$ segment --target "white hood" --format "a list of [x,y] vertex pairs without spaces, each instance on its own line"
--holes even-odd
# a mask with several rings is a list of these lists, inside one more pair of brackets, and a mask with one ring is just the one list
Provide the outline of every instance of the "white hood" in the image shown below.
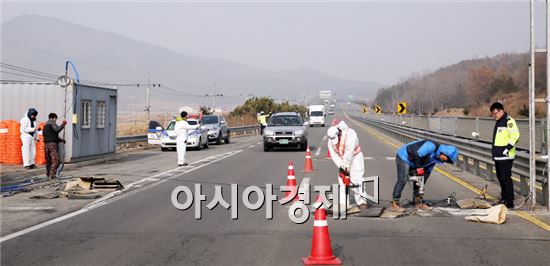
[[348,126],[343,120],[339,122],[336,127],[340,130],[343,131],[345,131],[350,128]]

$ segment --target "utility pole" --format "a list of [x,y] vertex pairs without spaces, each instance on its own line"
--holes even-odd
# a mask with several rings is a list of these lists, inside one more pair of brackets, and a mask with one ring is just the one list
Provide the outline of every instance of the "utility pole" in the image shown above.
[[213,100],[212,107],[215,108],[216,104],[216,94],[213,93]]
[[[550,65],[550,56],[549,52],[550,44],[550,17],[549,19],[550,13],[550,4],[548,0],[546,0],[546,61],[546,67],[547,71],[546,76],[547,95],[546,100],[547,105],[546,120],[546,146],[547,144],[546,153],[547,157],[548,157],[550,150],[550,114],[549,116],[550,110]],[[543,190],[543,197],[546,197],[547,209],[550,210],[550,171],[547,171],[547,179],[546,186]],[[547,158],[547,165],[550,161],[550,158]]]
[[529,76],[529,127],[530,131],[529,146],[529,172],[530,176],[529,183],[530,196],[529,209],[534,209],[536,202],[536,192],[535,188],[536,182],[536,148],[535,143],[536,139],[535,130],[535,64],[535,0],[530,0],[530,53]]
[[147,79],[148,83],[146,91],[146,106],[145,110],[147,113],[147,120],[150,121],[150,88],[151,84],[150,83],[150,75],[148,71],[147,73]]

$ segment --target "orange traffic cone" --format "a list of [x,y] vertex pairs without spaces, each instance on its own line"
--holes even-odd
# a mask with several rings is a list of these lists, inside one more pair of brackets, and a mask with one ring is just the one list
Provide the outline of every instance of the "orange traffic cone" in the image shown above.
[[306,158],[305,162],[305,166],[303,172],[312,172],[314,171],[313,166],[311,154],[310,148],[311,147],[307,146],[306,154],[305,158]]
[[321,208],[327,209],[326,208],[325,204],[324,206],[321,196],[320,197],[320,193],[317,198],[315,203],[312,206],[314,211],[316,211],[316,209]]
[[331,157],[330,150],[327,150],[327,153],[325,159],[333,159]]
[[[330,239],[326,217],[326,209],[322,206],[315,211],[314,227],[313,232],[312,247],[310,256],[306,258],[303,258],[304,265],[341,265],[342,261],[333,255],[331,246]],[[320,202],[320,197],[318,197],[317,201]]]
[[287,185],[289,187],[291,187],[291,191],[287,191],[285,194],[285,197],[289,197],[292,191],[296,196],[294,198],[295,201],[298,200],[297,193],[296,195],[297,190],[297,185],[295,177],[295,173],[293,165],[291,161],[290,160],[288,166]]

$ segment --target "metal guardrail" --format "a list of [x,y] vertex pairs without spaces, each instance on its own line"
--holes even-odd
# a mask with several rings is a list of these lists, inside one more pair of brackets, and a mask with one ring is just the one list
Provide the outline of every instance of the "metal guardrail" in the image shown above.
[[[373,119],[387,122],[398,125],[404,125],[409,127],[441,134],[491,143],[494,125],[494,120],[486,117],[448,117],[432,116],[410,115],[375,114],[369,113],[364,116]],[[517,145],[518,149],[529,150],[529,126],[528,119],[515,119],[520,131],[521,137]],[[544,152],[546,145],[546,134],[545,127],[546,121],[539,118],[536,122],[536,152]],[[472,136],[475,131],[477,137]]]
[[229,129],[230,133],[234,134],[235,135],[247,135],[248,133],[255,134],[259,134],[260,130],[260,129],[259,125],[250,125],[248,126],[230,127]]
[[147,133],[143,135],[124,136],[117,137],[117,144],[125,144],[129,143],[147,141],[148,139]]
[[[375,119],[356,110],[352,110],[347,113],[356,119],[368,124],[383,131],[389,136],[394,138],[404,143],[419,139],[428,139],[455,146],[459,149],[461,158],[457,163],[465,171],[471,172],[475,175],[479,176],[483,176],[489,181],[495,181],[494,167],[494,163],[491,152],[491,144],[481,142],[455,136],[442,134],[416,128],[410,126],[397,124],[379,119]],[[512,171],[514,176],[519,177],[519,194],[526,196],[530,193],[528,185],[529,177],[529,154],[525,151],[518,151],[514,162],[514,166]],[[548,181],[545,174],[548,169],[545,161],[541,160],[537,160],[536,168],[537,178],[537,185],[542,186],[542,189],[537,189],[537,193],[541,193],[541,196],[537,195],[537,199],[543,199],[539,203],[548,206]]]
[[[258,133],[260,129],[258,125],[251,125],[247,126],[229,127],[229,130],[231,134],[235,135],[239,135],[256,134]],[[117,137],[117,144],[125,144],[137,142],[143,142],[148,140],[148,138],[147,134],[142,134],[144,135],[123,136]]]

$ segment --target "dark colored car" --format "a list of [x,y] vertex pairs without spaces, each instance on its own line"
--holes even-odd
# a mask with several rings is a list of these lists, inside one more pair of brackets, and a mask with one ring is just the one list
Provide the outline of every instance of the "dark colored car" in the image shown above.
[[304,151],[307,149],[307,142],[308,136],[307,127],[308,123],[303,121],[303,120],[299,114],[292,112],[274,113],[270,118],[267,126],[264,130],[263,135],[264,151],[269,151],[274,147],[296,147]]

